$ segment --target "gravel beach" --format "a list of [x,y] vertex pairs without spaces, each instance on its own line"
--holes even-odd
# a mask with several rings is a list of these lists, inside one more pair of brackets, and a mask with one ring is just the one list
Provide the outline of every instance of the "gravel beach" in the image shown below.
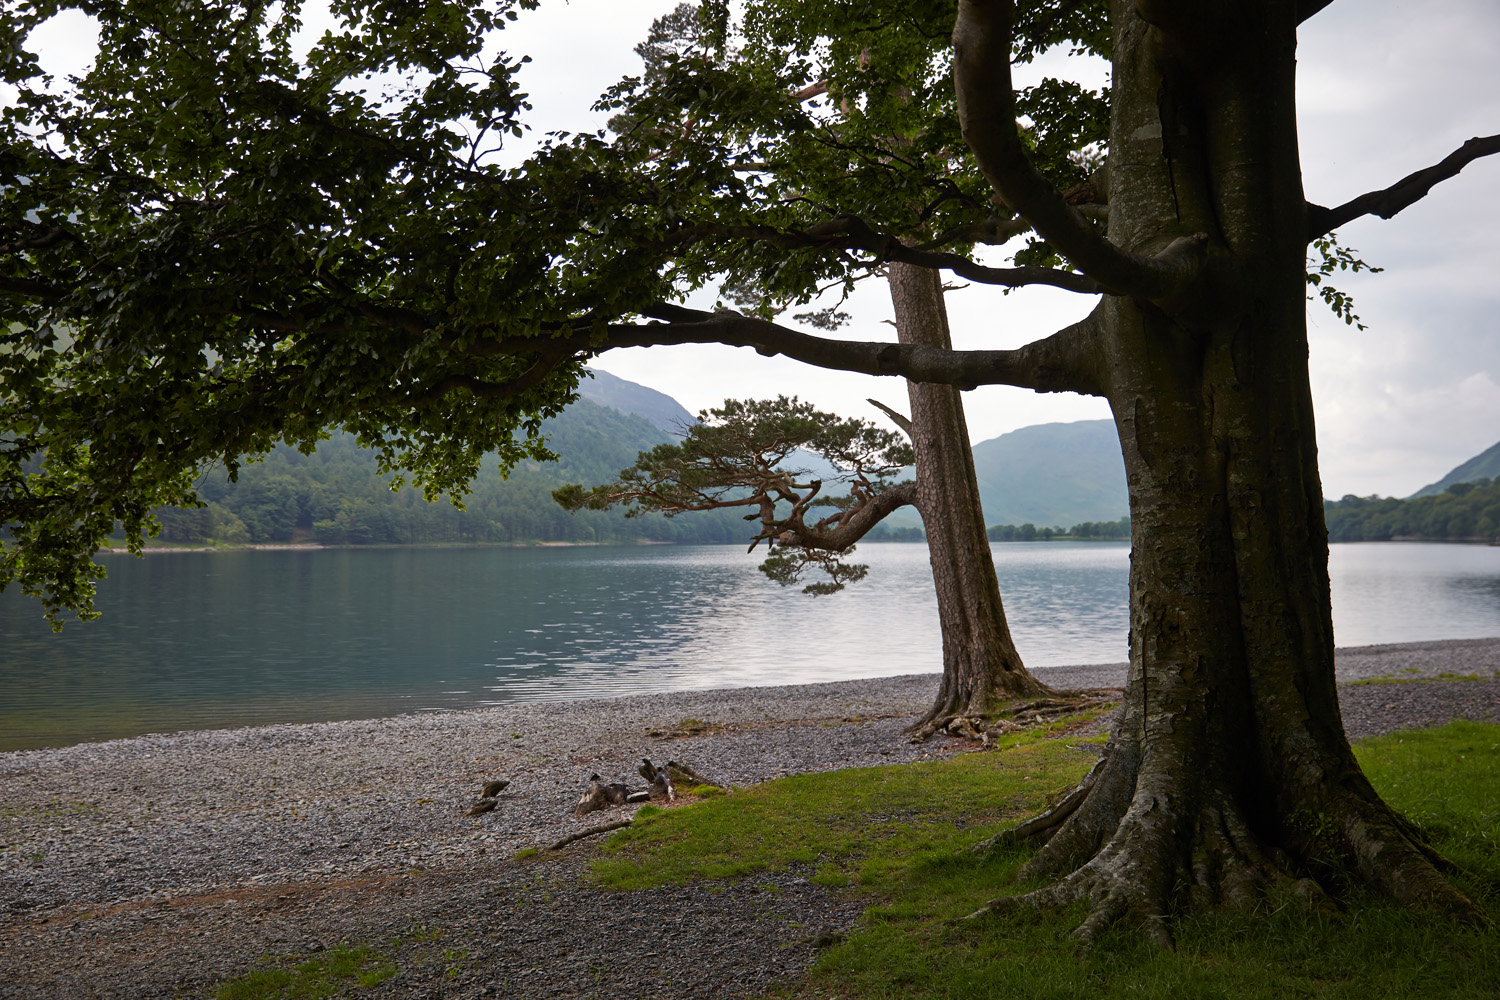
[[[745,785],[785,774],[931,759],[966,749],[959,741],[907,742],[901,731],[936,692],[935,674],[825,684],[689,692],[357,721],[159,735],[0,756],[0,997],[189,997],[210,995],[214,984],[282,956],[308,955],[345,941],[379,942],[403,970],[361,997],[476,996],[751,997],[798,973],[814,957],[816,936],[851,924],[864,908],[791,872],[741,882],[623,894],[602,893],[581,879],[594,839],[518,861],[515,853],[628,814],[628,806],[576,820],[570,813],[591,773],[644,788],[635,770],[641,758],[681,760],[717,781]],[[1346,726],[1353,737],[1467,718],[1500,721],[1500,638],[1340,649],[1338,668]],[[1125,665],[1039,669],[1042,678],[1057,687],[1117,687]],[[482,780],[510,779],[493,812],[466,817]]]

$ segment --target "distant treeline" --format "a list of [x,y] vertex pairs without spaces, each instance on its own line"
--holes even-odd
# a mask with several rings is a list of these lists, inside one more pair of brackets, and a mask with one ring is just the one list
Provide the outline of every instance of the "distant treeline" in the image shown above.
[[1383,541],[1395,539],[1462,540],[1500,540],[1500,480],[1484,479],[1449,485],[1445,493],[1403,500],[1392,498],[1346,496],[1337,501],[1325,500],[1325,511],[1330,541]]
[[1056,539],[1099,540],[1128,540],[1130,536],[1130,517],[1126,516],[1118,521],[1110,522],[1086,522],[1075,525],[1070,529],[1059,527],[1048,527],[1038,528],[1033,524],[1029,523],[1018,526],[1006,524],[990,526],[986,531],[991,541],[1011,542],[1016,541],[1048,541]]
[[743,542],[753,533],[735,512],[718,511],[665,517],[626,518],[617,511],[569,513],[554,502],[550,491],[564,483],[609,481],[640,452],[662,442],[664,434],[642,419],[581,401],[544,425],[551,449],[564,458],[556,463],[525,463],[505,478],[492,466],[481,470],[461,511],[445,498],[428,504],[418,490],[406,487],[395,493],[378,473],[374,453],[358,447],[352,436],[338,433],[309,456],[282,445],[258,462],[243,465],[234,484],[221,472],[206,475],[197,492],[208,506],[195,509],[164,508],[156,512],[162,525],[161,540],[174,543],[225,544],[311,542],[328,545],[542,542],[617,542],[650,541],[694,543]]

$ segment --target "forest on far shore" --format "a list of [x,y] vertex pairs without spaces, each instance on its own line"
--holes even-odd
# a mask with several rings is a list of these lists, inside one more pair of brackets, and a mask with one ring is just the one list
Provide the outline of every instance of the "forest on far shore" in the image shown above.
[[1473,481],[1450,484],[1442,494],[1419,496],[1404,500],[1393,498],[1346,496],[1337,501],[1325,500],[1325,514],[1331,542],[1411,540],[1500,541],[1500,479],[1481,478]]
[[[158,540],[169,544],[228,545],[311,542],[326,545],[571,542],[745,543],[754,532],[737,509],[658,516],[625,517],[619,510],[567,512],[553,501],[551,491],[566,482],[607,482],[667,435],[644,418],[581,400],[544,424],[550,447],[562,458],[554,463],[524,463],[506,478],[493,467],[483,468],[461,510],[445,500],[429,503],[410,486],[394,492],[378,473],[373,453],[358,446],[351,435],[339,434],[321,443],[311,456],[281,445],[260,461],[242,466],[236,483],[221,472],[205,475],[198,489],[205,507],[157,510],[162,529]],[[1405,499],[1349,496],[1324,502],[1330,542],[1405,540],[1500,540],[1500,478],[1450,484],[1443,493]],[[1069,528],[998,524],[987,529],[991,542],[1130,539],[1129,517],[1112,522],[1086,522]],[[878,525],[865,541],[922,541],[921,527]]]

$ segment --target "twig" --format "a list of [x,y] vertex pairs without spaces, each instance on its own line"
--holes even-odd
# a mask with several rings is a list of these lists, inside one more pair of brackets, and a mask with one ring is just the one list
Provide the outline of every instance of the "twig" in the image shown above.
[[628,819],[590,828],[570,835],[549,846],[546,850],[557,851],[578,840],[599,834],[631,826],[633,820]]

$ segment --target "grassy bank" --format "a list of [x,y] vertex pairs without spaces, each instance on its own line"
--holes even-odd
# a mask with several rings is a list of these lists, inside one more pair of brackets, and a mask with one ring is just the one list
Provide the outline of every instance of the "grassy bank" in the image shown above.
[[[786,778],[718,799],[648,815],[612,839],[593,871],[601,884],[622,890],[803,865],[815,881],[857,894],[871,903],[862,922],[825,952],[809,979],[789,990],[796,997],[898,998],[1006,997],[1285,998],[1495,997],[1500,994],[1500,935],[1493,930],[1462,929],[1350,891],[1345,912],[1330,918],[1309,913],[1289,900],[1266,899],[1257,913],[1183,920],[1177,927],[1178,953],[1165,953],[1124,927],[1109,934],[1080,962],[1068,936],[1084,912],[1032,913],[959,922],[990,898],[1026,888],[1014,881],[1023,854],[983,860],[966,849],[1038,806],[1083,774],[1090,762],[1073,741],[1032,737],[990,753],[964,755],[946,762]],[[1463,888],[1500,920],[1500,727],[1456,722],[1441,729],[1366,740],[1358,749],[1363,766],[1379,790],[1427,832],[1440,851],[1464,869]]]

